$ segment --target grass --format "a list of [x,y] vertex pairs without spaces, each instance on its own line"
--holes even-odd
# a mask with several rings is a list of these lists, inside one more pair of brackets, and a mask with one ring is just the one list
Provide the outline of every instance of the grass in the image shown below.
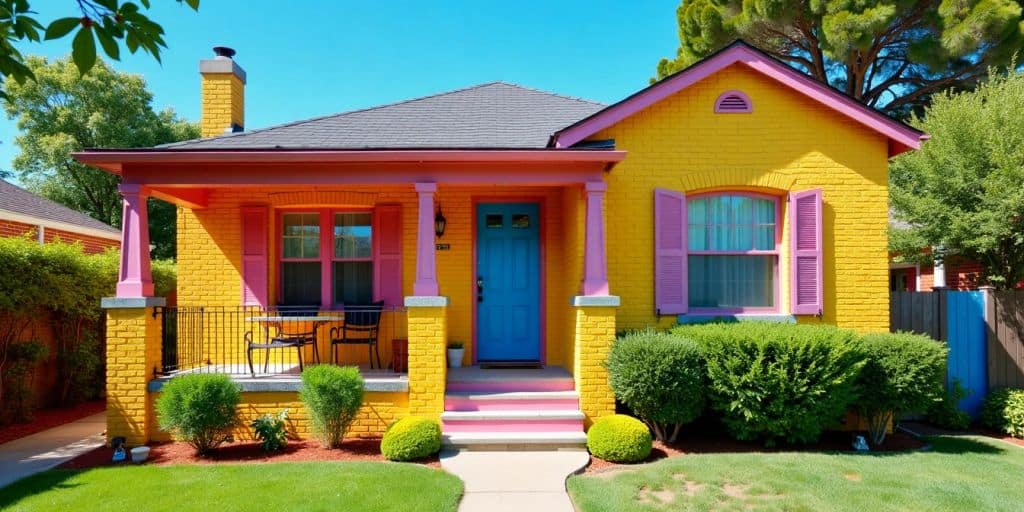
[[931,451],[884,454],[763,453],[689,455],[665,460],[608,475],[574,476],[567,482],[570,493],[579,510],[586,512],[630,510],[728,511],[734,510],[839,511],[939,511],[958,510],[1017,511],[1024,502],[1024,486],[1020,483],[1024,470],[1024,449],[986,437],[931,437]]
[[188,510],[245,511],[318,510],[375,511],[455,511],[462,489],[462,483],[455,477],[444,472],[410,464],[359,462],[321,462],[317,463],[292,463],[149,466],[131,466],[82,470],[50,470],[16,482],[0,490],[0,511],[42,511],[73,510],[86,511],[117,510],[176,511]]

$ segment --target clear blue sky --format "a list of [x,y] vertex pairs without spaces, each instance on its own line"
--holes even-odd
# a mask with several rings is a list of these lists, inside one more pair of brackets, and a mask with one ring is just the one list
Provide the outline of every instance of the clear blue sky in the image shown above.
[[[606,102],[616,101],[647,85],[659,58],[674,55],[677,42],[675,12],[679,0],[595,1],[467,1],[413,2],[343,1],[203,0],[198,14],[171,0],[154,0],[151,16],[165,27],[167,44],[162,66],[146,55],[123,52],[122,61],[111,63],[118,70],[144,75],[158,108],[171,107],[188,119],[198,119],[200,105],[198,59],[211,57],[213,45],[228,45],[239,51],[236,60],[247,72],[246,129],[254,129],[290,121],[431,94],[498,79],[544,90]],[[33,6],[43,23],[76,13],[74,0],[33,0]],[[12,141],[17,132],[14,121],[4,118],[0,127],[0,167],[7,169],[18,150]],[[23,53],[59,57],[70,51],[70,37],[53,42],[22,45]]]

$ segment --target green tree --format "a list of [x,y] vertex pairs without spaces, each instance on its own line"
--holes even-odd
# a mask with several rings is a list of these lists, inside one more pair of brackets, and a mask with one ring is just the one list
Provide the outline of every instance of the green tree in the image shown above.
[[1015,0],[883,0],[863,1],[841,0],[683,0],[677,11],[680,44],[675,59],[662,59],[657,66],[657,80],[687,67],[739,38],[743,39],[821,82],[831,85],[863,103],[897,116],[905,116],[928,102],[931,95],[945,90],[970,88],[984,75],[988,66],[1005,65],[1024,44],[1021,4]]
[[994,72],[975,91],[938,94],[922,119],[914,119],[911,123],[931,136],[918,151],[906,153],[896,158],[890,166],[890,202],[896,216],[909,227],[891,230],[890,248],[906,259],[929,257],[920,250],[929,247],[939,248],[939,258],[952,254],[982,262],[986,269],[981,279],[998,288],[1011,288],[1024,278],[1024,130],[1024,75],[1013,72],[1001,74]]
[[[97,57],[97,41],[110,59],[119,60],[121,43],[133,54],[140,50],[149,54],[159,61],[161,49],[166,47],[163,28],[147,16],[140,8],[149,9],[151,0],[139,0],[139,4],[130,1],[110,0],[66,0],[73,9],[71,15],[51,21],[45,28],[37,18],[37,13],[32,9],[30,0],[0,0],[0,77],[5,78],[9,77],[20,83],[33,77],[33,72],[16,46],[22,43],[62,38],[74,32],[72,40],[72,57],[79,71],[84,74],[95,65]],[[199,0],[175,0],[186,5],[198,11]],[[5,91],[0,91],[1,98]]]
[[[114,226],[119,226],[121,219],[121,200],[117,190],[118,178],[104,171],[78,163],[70,154],[86,148],[132,148],[145,147],[199,137],[198,125],[181,119],[170,109],[158,112],[153,109],[151,94],[140,76],[115,71],[99,60],[90,74],[82,76],[69,58],[49,62],[44,58],[32,56],[26,61],[36,80],[19,83],[10,76],[4,84],[8,94],[5,110],[9,118],[16,119],[21,134],[14,139],[20,150],[12,166],[27,187],[49,198]],[[155,245],[154,256],[161,258],[173,257],[175,253],[175,207],[158,200],[149,200],[151,242]]]

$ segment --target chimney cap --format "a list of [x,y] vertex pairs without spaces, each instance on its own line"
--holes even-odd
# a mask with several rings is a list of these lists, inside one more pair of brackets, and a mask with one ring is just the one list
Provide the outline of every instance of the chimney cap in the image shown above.
[[217,46],[212,48],[214,52],[217,57],[224,57],[230,59],[236,54],[236,51],[232,48],[224,46]]

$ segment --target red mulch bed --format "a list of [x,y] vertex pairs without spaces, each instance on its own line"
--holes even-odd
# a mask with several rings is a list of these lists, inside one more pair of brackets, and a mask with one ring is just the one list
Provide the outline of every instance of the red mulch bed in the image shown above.
[[[193,448],[186,443],[176,442],[152,444],[147,464],[165,465],[178,464],[255,463],[281,462],[346,461],[371,461],[382,462],[386,461],[380,452],[380,439],[354,439],[344,441],[341,448],[332,450],[322,448],[318,442],[309,440],[291,441],[281,450],[274,452],[263,452],[259,442],[235,442],[222,445],[209,455],[202,457],[196,456]],[[69,469],[82,469],[106,466],[112,466],[113,449],[106,447],[100,447],[64,463],[59,467]],[[440,468],[439,458],[434,457],[417,462],[429,467]]]
[[45,409],[38,410],[33,413],[33,420],[28,423],[19,423],[0,426],[0,444],[15,440],[101,412],[105,411],[105,403],[102,399],[61,408]]
[[[662,459],[691,454],[742,453],[815,452],[853,452],[852,444],[855,433],[847,432],[825,432],[818,443],[805,445],[777,445],[773,447],[766,447],[763,442],[748,442],[736,440],[730,437],[720,427],[704,426],[698,429],[680,433],[680,438],[676,443],[670,444],[655,441],[650,457],[638,464],[653,462]],[[872,449],[883,452],[895,452],[917,450],[926,447],[927,443],[904,432],[898,431],[887,436],[884,446]],[[638,465],[614,463],[593,457],[585,470],[586,474],[600,473]]]

